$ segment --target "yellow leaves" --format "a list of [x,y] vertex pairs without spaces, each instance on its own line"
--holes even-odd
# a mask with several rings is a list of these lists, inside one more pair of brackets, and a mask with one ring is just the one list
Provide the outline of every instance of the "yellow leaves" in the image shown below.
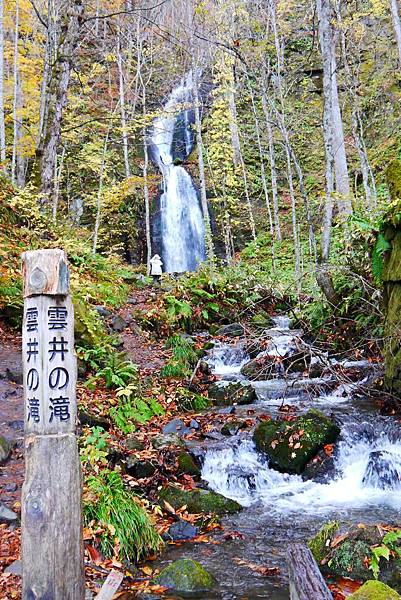
[[372,9],[372,12],[374,16],[379,17],[385,15],[387,11],[388,7],[388,1],[386,0],[372,0],[370,1]]

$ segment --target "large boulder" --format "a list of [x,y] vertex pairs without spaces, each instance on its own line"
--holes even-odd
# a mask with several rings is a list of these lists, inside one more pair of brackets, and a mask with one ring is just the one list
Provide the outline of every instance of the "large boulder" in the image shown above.
[[[321,565],[322,571],[332,577],[348,577],[355,580],[366,581],[372,579],[373,571],[369,568],[372,557],[372,548],[380,546],[384,543],[383,539],[387,531],[378,526],[356,526],[340,538],[333,547],[330,547],[324,561]],[[381,559],[379,563],[379,572],[378,577],[380,581],[401,593],[401,579],[400,562],[395,553],[389,555],[389,560]],[[397,548],[401,549],[401,541],[397,541]]]
[[266,455],[271,467],[281,472],[299,474],[304,470],[308,462],[326,445],[334,442],[340,433],[340,429],[333,420],[317,410],[311,410],[295,421],[274,420],[261,422],[254,431],[253,439],[258,451]]
[[186,505],[189,513],[198,514],[204,513],[220,515],[237,513],[242,507],[238,503],[219,494],[211,491],[196,488],[191,490],[184,490],[171,485],[169,485],[160,491],[159,497],[159,501],[165,501],[169,504],[176,510]]
[[349,596],[348,600],[401,600],[401,596],[394,590],[385,584],[379,581],[370,580],[365,583],[359,590],[350,596]]
[[191,559],[180,559],[165,567],[155,579],[156,583],[170,590],[180,593],[193,594],[197,594],[211,590],[216,584],[215,578],[203,568],[201,564]]
[[243,384],[239,382],[236,382],[223,385],[217,383],[210,386],[208,394],[210,399],[214,405],[221,406],[230,406],[234,404],[243,405],[251,404],[258,398],[254,389],[251,385]]

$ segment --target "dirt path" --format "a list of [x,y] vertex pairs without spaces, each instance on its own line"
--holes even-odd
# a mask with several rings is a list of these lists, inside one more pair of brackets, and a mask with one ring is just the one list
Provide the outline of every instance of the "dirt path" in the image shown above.
[[0,501],[11,509],[15,502],[20,500],[20,496],[24,470],[22,450],[23,434],[23,416],[22,371],[20,338],[14,332],[4,327],[0,322],[0,435],[14,442],[15,446],[10,459],[0,467]]

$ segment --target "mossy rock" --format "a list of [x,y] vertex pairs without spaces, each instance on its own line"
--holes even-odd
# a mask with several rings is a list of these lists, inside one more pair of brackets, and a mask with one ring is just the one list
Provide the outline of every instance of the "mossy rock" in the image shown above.
[[200,563],[191,559],[180,559],[165,567],[155,579],[155,583],[179,593],[188,593],[192,594],[197,593],[206,592],[212,589],[217,583],[214,577],[204,569]]
[[401,162],[398,158],[390,162],[386,169],[385,174],[387,184],[390,194],[392,200],[401,199]]
[[237,435],[240,431],[241,430],[246,428],[247,426],[246,422],[241,420],[235,420],[233,421],[229,421],[225,423],[221,429],[221,431],[222,435],[229,436],[233,436]]
[[11,450],[11,443],[7,440],[4,437],[0,436],[0,464],[3,464],[8,458],[10,454]]
[[401,596],[394,590],[385,584],[379,581],[369,580],[356,592],[350,596],[349,596],[348,600],[401,600]]
[[368,568],[367,561],[371,555],[371,548],[370,544],[362,540],[345,540],[335,551],[329,561],[329,572],[341,577],[350,577],[350,578],[364,581],[372,576],[372,572]]
[[233,324],[224,325],[219,328],[216,332],[217,337],[218,336],[231,337],[240,337],[244,335],[245,334],[245,330],[243,326],[239,323],[231,323]]
[[388,255],[384,262],[383,270],[382,275],[382,280],[385,282],[390,281],[397,282],[401,282],[401,231],[397,230],[391,242],[391,250]]
[[311,410],[294,422],[279,420],[265,421],[258,425],[252,437],[258,451],[265,454],[269,460],[270,466],[281,472],[300,474],[305,468],[309,460],[313,458],[325,445],[334,443],[340,433],[340,429],[333,420],[316,410]]
[[89,347],[104,346],[107,334],[100,318],[96,311],[92,309],[80,299],[74,296],[75,335],[76,343]]
[[178,455],[177,463],[178,461],[178,468],[180,473],[189,475],[194,476],[200,476],[201,471],[194,459],[189,452],[183,451]]
[[316,535],[308,542],[308,546],[313,556],[318,564],[320,564],[330,551],[330,542],[339,530],[339,523],[336,521],[330,521],[322,526]]
[[397,394],[401,392],[401,347],[399,335],[401,328],[401,283],[389,282],[385,284],[386,310],[386,318],[384,335],[388,341],[385,346],[384,350],[385,364],[385,382],[388,389]]
[[208,395],[213,404],[219,406],[230,406],[234,404],[243,405],[251,404],[258,398],[254,389],[251,385],[244,385],[241,383],[237,382],[226,385],[213,384],[209,389]]
[[195,489],[187,491],[183,490],[172,485],[169,485],[160,491],[159,497],[159,501],[165,501],[177,510],[186,504],[188,512],[195,514],[201,514],[201,513],[218,515],[233,514],[243,509],[238,503],[212,491],[201,489]]

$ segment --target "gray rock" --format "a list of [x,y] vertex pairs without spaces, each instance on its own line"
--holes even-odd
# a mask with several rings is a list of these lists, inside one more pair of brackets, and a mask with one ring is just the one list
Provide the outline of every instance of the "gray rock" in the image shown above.
[[184,443],[180,436],[174,433],[169,434],[159,434],[155,436],[152,440],[152,444],[153,448],[158,449],[167,446],[175,446],[184,447]]
[[166,533],[164,537],[165,541],[170,541],[189,540],[195,538],[198,534],[199,530],[190,523],[184,520],[180,520],[177,522],[172,524],[169,529]]
[[9,457],[11,450],[11,446],[10,442],[3,437],[0,436],[0,464],[4,463]]
[[4,491],[7,492],[11,493],[16,491],[18,486],[17,485],[16,483],[7,483],[3,488]]
[[163,434],[176,434],[180,436],[183,436],[188,434],[191,433],[191,429],[187,428],[182,420],[178,419],[173,419],[173,420],[166,424],[162,430]]
[[8,422],[8,426],[17,431],[23,431],[24,427],[24,421],[22,420],[16,420]]
[[216,333],[217,336],[234,337],[239,337],[244,335],[245,334],[245,330],[243,326],[239,323],[232,323],[234,324],[225,325],[219,328]]
[[78,417],[81,425],[85,425],[91,427],[101,427],[107,431],[110,427],[110,423],[106,418],[81,410],[79,413]]
[[106,318],[108,317],[112,314],[111,311],[110,311],[103,306],[99,305],[94,306],[94,308],[100,317],[101,316],[102,318]]
[[16,521],[18,520],[18,515],[14,512],[6,507],[5,505],[1,504],[0,505],[0,523],[12,524],[17,522]]
[[234,382],[227,385],[213,384],[209,389],[209,397],[215,405],[222,406],[230,406],[234,404],[245,405],[253,403],[258,398],[254,389],[251,384],[244,385],[239,382]]
[[143,450],[145,448],[145,444],[134,435],[130,435],[126,440],[125,443],[126,447],[130,450],[139,451]]
[[94,597],[92,593],[89,589],[85,589],[85,600],[93,600]]
[[13,575],[22,576],[22,564],[21,560],[16,560],[7,567],[4,571],[4,573],[12,574]]
[[246,428],[246,424],[244,421],[236,420],[234,421],[230,421],[224,424],[224,425],[221,430],[221,433],[226,436],[234,436],[238,434],[240,430]]
[[200,426],[198,422],[194,419],[192,419],[190,423],[190,428],[195,430],[199,430],[200,428]]
[[10,381],[17,384],[22,385],[23,381],[23,375],[22,366],[19,370],[19,368],[17,369],[11,370],[7,368],[6,371],[6,378]]
[[117,315],[112,318],[110,325],[111,329],[116,332],[121,333],[128,325],[127,321],[126,321],[119,315]]

